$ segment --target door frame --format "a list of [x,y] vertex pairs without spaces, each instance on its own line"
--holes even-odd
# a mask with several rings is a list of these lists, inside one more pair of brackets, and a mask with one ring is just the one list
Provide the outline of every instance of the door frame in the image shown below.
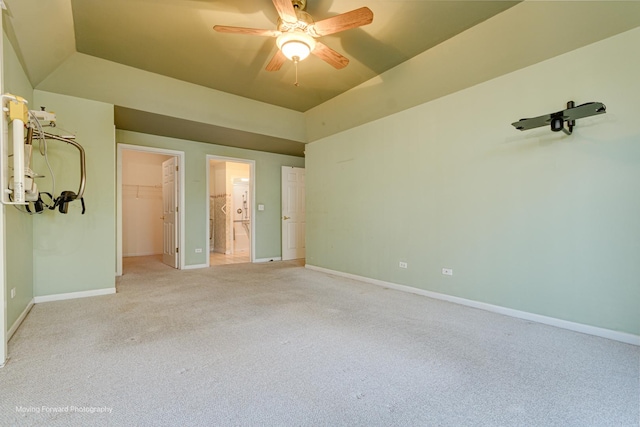
[[116,276],[122,276],[122,195],[123,191],[122,174],[122,155],[123,151],[135,151],[176,157],[178,161],[178,177],[179,181],[178,186],[178,219],[177,224],[179,260],[178,261],[178,269],[185,269],[185,232],[185,153],[182,151],[118,143],[117,148],[116,202],[117,206],[116,235]]
[[249,165],[249,179],[251,215],[250,240],[250,262],[254,264],[255,260],[256,234],[255,232],[256,224],[256,207],[255,202],[256,198],[255,189],[255,160],[237,158],[207,154],[206,157],[206,215],[205,219],[206,227],[206,266],[210,267],[210,224],[210,205],[209,201],[210,193],[210,161],[215,160],[225,162],[240,163]]
[[[1,313],[0,320],[0,368],[5,365],[8,353],[8,347],[7,342],[8,338],[7,329],[7,318],[6,289],[7,284],[6,281],[5,258],[6,254],[5,227],[5,205],[0,203],[0,281],[2,285],[0,288],[0,309]],[[0,93],[4,94],[4,44],[2,39],[0,39]],[[4,13],[0,8],[0,32],[4,31],[2,20]],[[4,132],[1,132],[0,138],[4,138]],[[2,170],[0,173],[5,173]]]
[[[0,317],[0,368],[4,367],[7,359],[8,351],[8,339],[9,335],[7,332],[7,318],[6,289],[5,255],[5,235],[5,205],[0,203],[0,237],[1,241],[0,246],[0,280],[2,284],[0,288],[0,310],[2,310],[2,314]],[[2,25],[0,23],[0,30],[2,29]]]

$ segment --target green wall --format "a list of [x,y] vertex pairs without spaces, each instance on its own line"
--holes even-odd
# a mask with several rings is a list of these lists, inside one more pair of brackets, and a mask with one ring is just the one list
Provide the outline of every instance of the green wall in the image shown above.
[[[3,207],[5,214],[5,255],[7,316],[7,329],[11,328],[20,315],[25,309],[33,298],[33,265],[32,261],[33,241],[33,220],[32,216],[20,212],[12,206]],[[19,62],[15,51],[3,32],[3,55],[4,91],[10,93],[21,96],[29,101],[29,107],[33,109],[33,90]],[[12,288],[16,289],[15,298],[12,299],[10,293]]]
[[353,127],[405,110],[551,58],[640,26],[640,2],[618,1],[523,1],[514,6],[421,53],[372,79],[305,112],[307,141],[312,142]]
[[[627,333],[640,335],[640,220],[640,78],[640,57],[632,53],[640,46],[639,28],[439,99],[320,140],[307,146],[307,264]],[[572,137],[545,128],[520,133],[509,124],[519,119],[561,110],[569,99],[578,103],[601,101],[609,107],[606,115],[579,120]],[[432,83],[428,79],[411,83],[417,90]],[[451,277],[440,274],[443,267],[454,269]],[[399,269],[399,261],[408,262],[408,269]]]
[[265,211],[256,211],[255,216],[256,240],[255,259],[281,257],[281,223],[280,219],[281,209],[281,166],[304,167],[304,158],[269,153],[196,142],[119,130],[115,134],[118,143],[185,151],[185,190],[186,218],[185,242],[186,246],[185,260],[186,266],[207,264],[206,253],[195,253],[195,248],[206,248],[207,236],[206,227],[208,220],[206,216],[208,197],[206,186],[206,171],[208,167],[205,155],[215,155],[255,161],[255,196],[256,204],[260,203],[265,205]]
[[302,113],[212,89],[76,52],[37,85],[36,89],[105,102],[120,106],[223,127],[299,141],[305,141],[305,125]]
[[[34,269],[34,291],[36,296],[115,288],[115,153],[113,105],[99,102],[35,90],[34,95],[36,104],[56,113],[57,117],[56,132],[76,134],[76,141],[82,145],[86,153],[86,187],[85,192],[86,214],[81,216],[81,205],[79,201],[70,203],[68,214],[62,214],[57,211],[47,211],[34,219],[33,255]],[[79,187],[80,167],[78,150],[65,143],[52,141],[48,145],[49,160],[55,174],[56,195],[65,190],[77,192]],[[40,191],[51,191],[51,178],[42,156],[36,155],[33,162],[35,170],[48,177],[39,181]]]

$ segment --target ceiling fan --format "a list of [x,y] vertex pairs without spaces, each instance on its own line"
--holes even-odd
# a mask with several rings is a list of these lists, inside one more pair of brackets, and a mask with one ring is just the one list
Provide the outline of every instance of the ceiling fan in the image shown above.
[[316,22],[305,10],[307,0],[272,0],[279,15],[277,30],[271,30],[217,25],[213,27],[216,31],[224,33],[242,34],[275,37],[278,50],[266,66],[266,71],[278,71],[287,59],[297,63],[303,60],[310,54],[315,55],[337,69],[345,68],[349,64],[349,59],[322,43],[316,40],[317,38],[369,24],[373,21],[373,13],[369,8],[364,7]]

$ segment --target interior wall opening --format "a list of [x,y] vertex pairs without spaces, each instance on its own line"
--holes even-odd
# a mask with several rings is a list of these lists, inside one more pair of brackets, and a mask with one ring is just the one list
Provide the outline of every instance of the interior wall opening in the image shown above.
[[178,157],[169,153],[123,149],[121,153],[121,249],[122,258],[138,257],[149,262],[162,262],[174,268],[181,268],[178,256],[179,238],[179,222],[177,208],[179,201]]
[[253,199],[252,164],[248,162],[232,161],[221,158],[210,158],[208,175],[209,201],[208,236],[209,260],[210,266],[252,262],[253,258],[252,250],[253,244]]

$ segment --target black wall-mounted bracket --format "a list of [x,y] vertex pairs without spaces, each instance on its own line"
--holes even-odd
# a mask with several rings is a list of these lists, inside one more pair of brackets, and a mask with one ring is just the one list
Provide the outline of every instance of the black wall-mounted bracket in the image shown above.
[[574,101],[567,102],[567,109],[557,112],[532,118],[525,118],[511,124],[516,128],[522,131],[545,126],[550,126],[551,130],[555,132],[562,131],[567,135],[571,135],[577,119],[605,113],[606,111],[606,106],[599,102],[594,102],[586,103],[576,107]]

